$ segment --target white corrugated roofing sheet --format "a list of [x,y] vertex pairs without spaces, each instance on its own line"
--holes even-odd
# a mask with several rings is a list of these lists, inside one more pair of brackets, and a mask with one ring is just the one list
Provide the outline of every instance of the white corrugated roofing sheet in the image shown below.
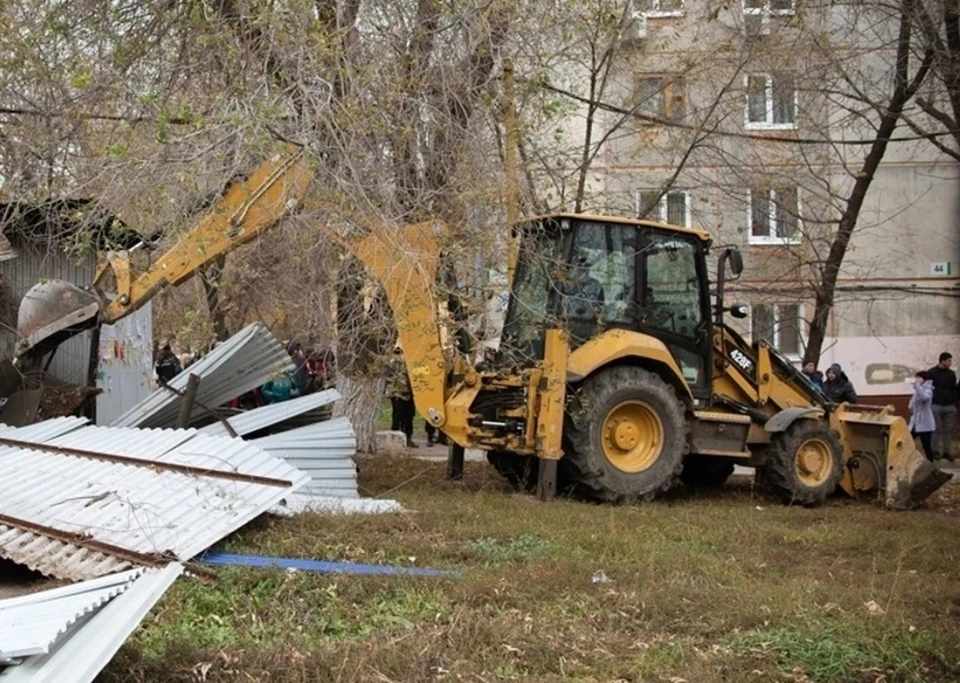
[[[167,386],[180,392],[185,390],[191,374],[199,375],[200,379],[193,415],[198,416],[208,413],[203,406],[214,409],[259,386],[282,372],[294,370],[292,361],[286,351],[265,326],[258,323],[245,328],[171,380]],[[181,398],[169,389],[161,387],[146,399],[123,414],[112,426],[121,427],[176,427]]]
[[[334,388],[290,400],[268,405],[241,413],[226,419],[238,436],[244,436],[310,411],[322,407],[340,399],[340,394]],[[226,436],[230,435],[223,423],[217,422],[200,429],[201,433],[213,436]]]
[[332,496],[344,498],[354,498],[358,496],[355,464],[352,458],[356,451],[356,437],[351,424],[347,418],[334,419],[256,439],[250,442],[283,459],[309,476],[310,479],[301,492],[319,496]]
[[105,606],[85,616],[62,637],[57,642],[48,654],[25,659],[20,665],[8,667],[0,673],[0,683],[91,683],[183,570],[180,563],[171,563],[162,568],[146,570],[126,591],[110,600]]
[[139,568],[128,571],[74,584],[0,601],[0,661],[8,661],[25,657],[46,654],[58,639],[72,625],[86,615],[100,608],[110,600],[125,591],[144,570]]
[[[86,427],[53,438],[29,439],[16,429],[0,434],[0,438],[34,442],[34,447],[16,447],[0,442],[0,555],[50,576],[76,580],[92,578],[167,557],[187,560],[258,516],[309,481],[309,476],[250,442],[198,434],[193,430],[135,430],[100,427]],[[54,453],[42,447],[65,449]],[[84,458],[77,451],[89,452]]]

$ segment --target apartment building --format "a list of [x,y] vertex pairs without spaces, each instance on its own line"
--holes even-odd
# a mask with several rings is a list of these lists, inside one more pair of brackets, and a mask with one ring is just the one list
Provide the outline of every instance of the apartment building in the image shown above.
[[[632,23],[624,33],[605,100],[619,105],[603,115],[604,147],[590,171],[588,209],[650,218],[711,231],[715,245],[738,245],[747,264],[742,278],[728,288],[728,296],[752,305],[743,333],[767,339],[796,361],[804,356],[816,282],[835,236],[839,219],[870,147],[876,114],[890,93],[898,27],[896,19],[858,4],[822,3],[798,5],[802,0],[744,0],[721,7],[706,0],[638,0]],[[819,366],[841,363],[861,395],[872,401],[900,403],[915,370],[932,366],[943,349],[960,356],[960,165],[919,133],[938,129],[914,107],[908,109],[909,123],[898,126],[866,196],[840,272],[836,300]],[[567,129],[570,141],[582,138],[583,119],[574,116]],[[937,97],[934,83],[922,92]]]

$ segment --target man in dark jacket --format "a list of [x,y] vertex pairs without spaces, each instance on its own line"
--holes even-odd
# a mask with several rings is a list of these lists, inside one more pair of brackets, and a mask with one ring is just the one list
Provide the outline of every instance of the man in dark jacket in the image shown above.
[[293,361],[295,369],[295,376],[298,395],[302,396],[309,393],[309,377],[307,365],[307,359],[301,344],[299,341],[293,340],[287,345],[287,351]]
[[823,383],[822,390],[829,400],[834,403],[845,403],[855,404],[858,398],[856,392],[852,383],[845,374],[839,364],[835,363],[830,366],[826,372],[826,379]]
[[823,381],[823,375],[820,371],[816,370],[816,364],[812,361],[808,361],[803,364],[802,372],[816,387],[822,387]]
[[932,447],[936,457],[943,457],[951,461],[955,460],[952,454],[953,447],[952,440],[952,434],[957,414],[958,387],[956,375],[952,369],[952,355],[947,352],[940,353],[938,365],[931,368],[927,373],[933,383],[933,410],[936,426]]
[[391,400],[392,412],[392,431],[399,431],[406,435],[406,446],[412,449],[419,448],[412,438],[415,409],[412,390],[406,366],[403,359],[401,350],[396,348],[394,357],[389,365],[386,386],[388,395]]
[[162,349],[157,361],[156,368],[156,373],[160,384],[165,385],[182,371],[181,365],[179,360],[172,350],[170,344],[165,344]]

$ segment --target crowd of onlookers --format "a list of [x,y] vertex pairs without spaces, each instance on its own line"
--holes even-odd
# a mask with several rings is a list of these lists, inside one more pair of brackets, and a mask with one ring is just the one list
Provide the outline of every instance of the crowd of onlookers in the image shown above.
[[[920,441],[927,458],[933,461],[943,458],[954,462],[953,447],[953,432],[956,422],[959,388],[956,374],[952,369],[952,356],[948,351],[939,355],[938,363],[929,369],[916,372],[913,382],[913,394],[909,402],[911,434]],[[803,374],[824,393],[827,399],[834,403],[856,403],[857,395],[853,384],[842,370],[841,365],[835,363],[828,368],[825,374],[817,370],[814,362],[806,362],[802,369]]]

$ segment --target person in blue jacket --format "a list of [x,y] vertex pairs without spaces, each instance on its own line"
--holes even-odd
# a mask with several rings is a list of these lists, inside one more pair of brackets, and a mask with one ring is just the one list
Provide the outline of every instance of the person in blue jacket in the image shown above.
[[299,396],[299,392],[295,376],[292,373],[286,372],[261,385],[260,392],[263,398],[270,404],[286,401]]
[[933,403],[934,389],[933,382],[927,371],[919,371],[915,375],[913,393],[908,406],[911,413],[909,428],[912,435],[920,440],[926,456],[930,461],[935,460],[932,443],[932,436],[936,429],[936,424],[933,409]]

